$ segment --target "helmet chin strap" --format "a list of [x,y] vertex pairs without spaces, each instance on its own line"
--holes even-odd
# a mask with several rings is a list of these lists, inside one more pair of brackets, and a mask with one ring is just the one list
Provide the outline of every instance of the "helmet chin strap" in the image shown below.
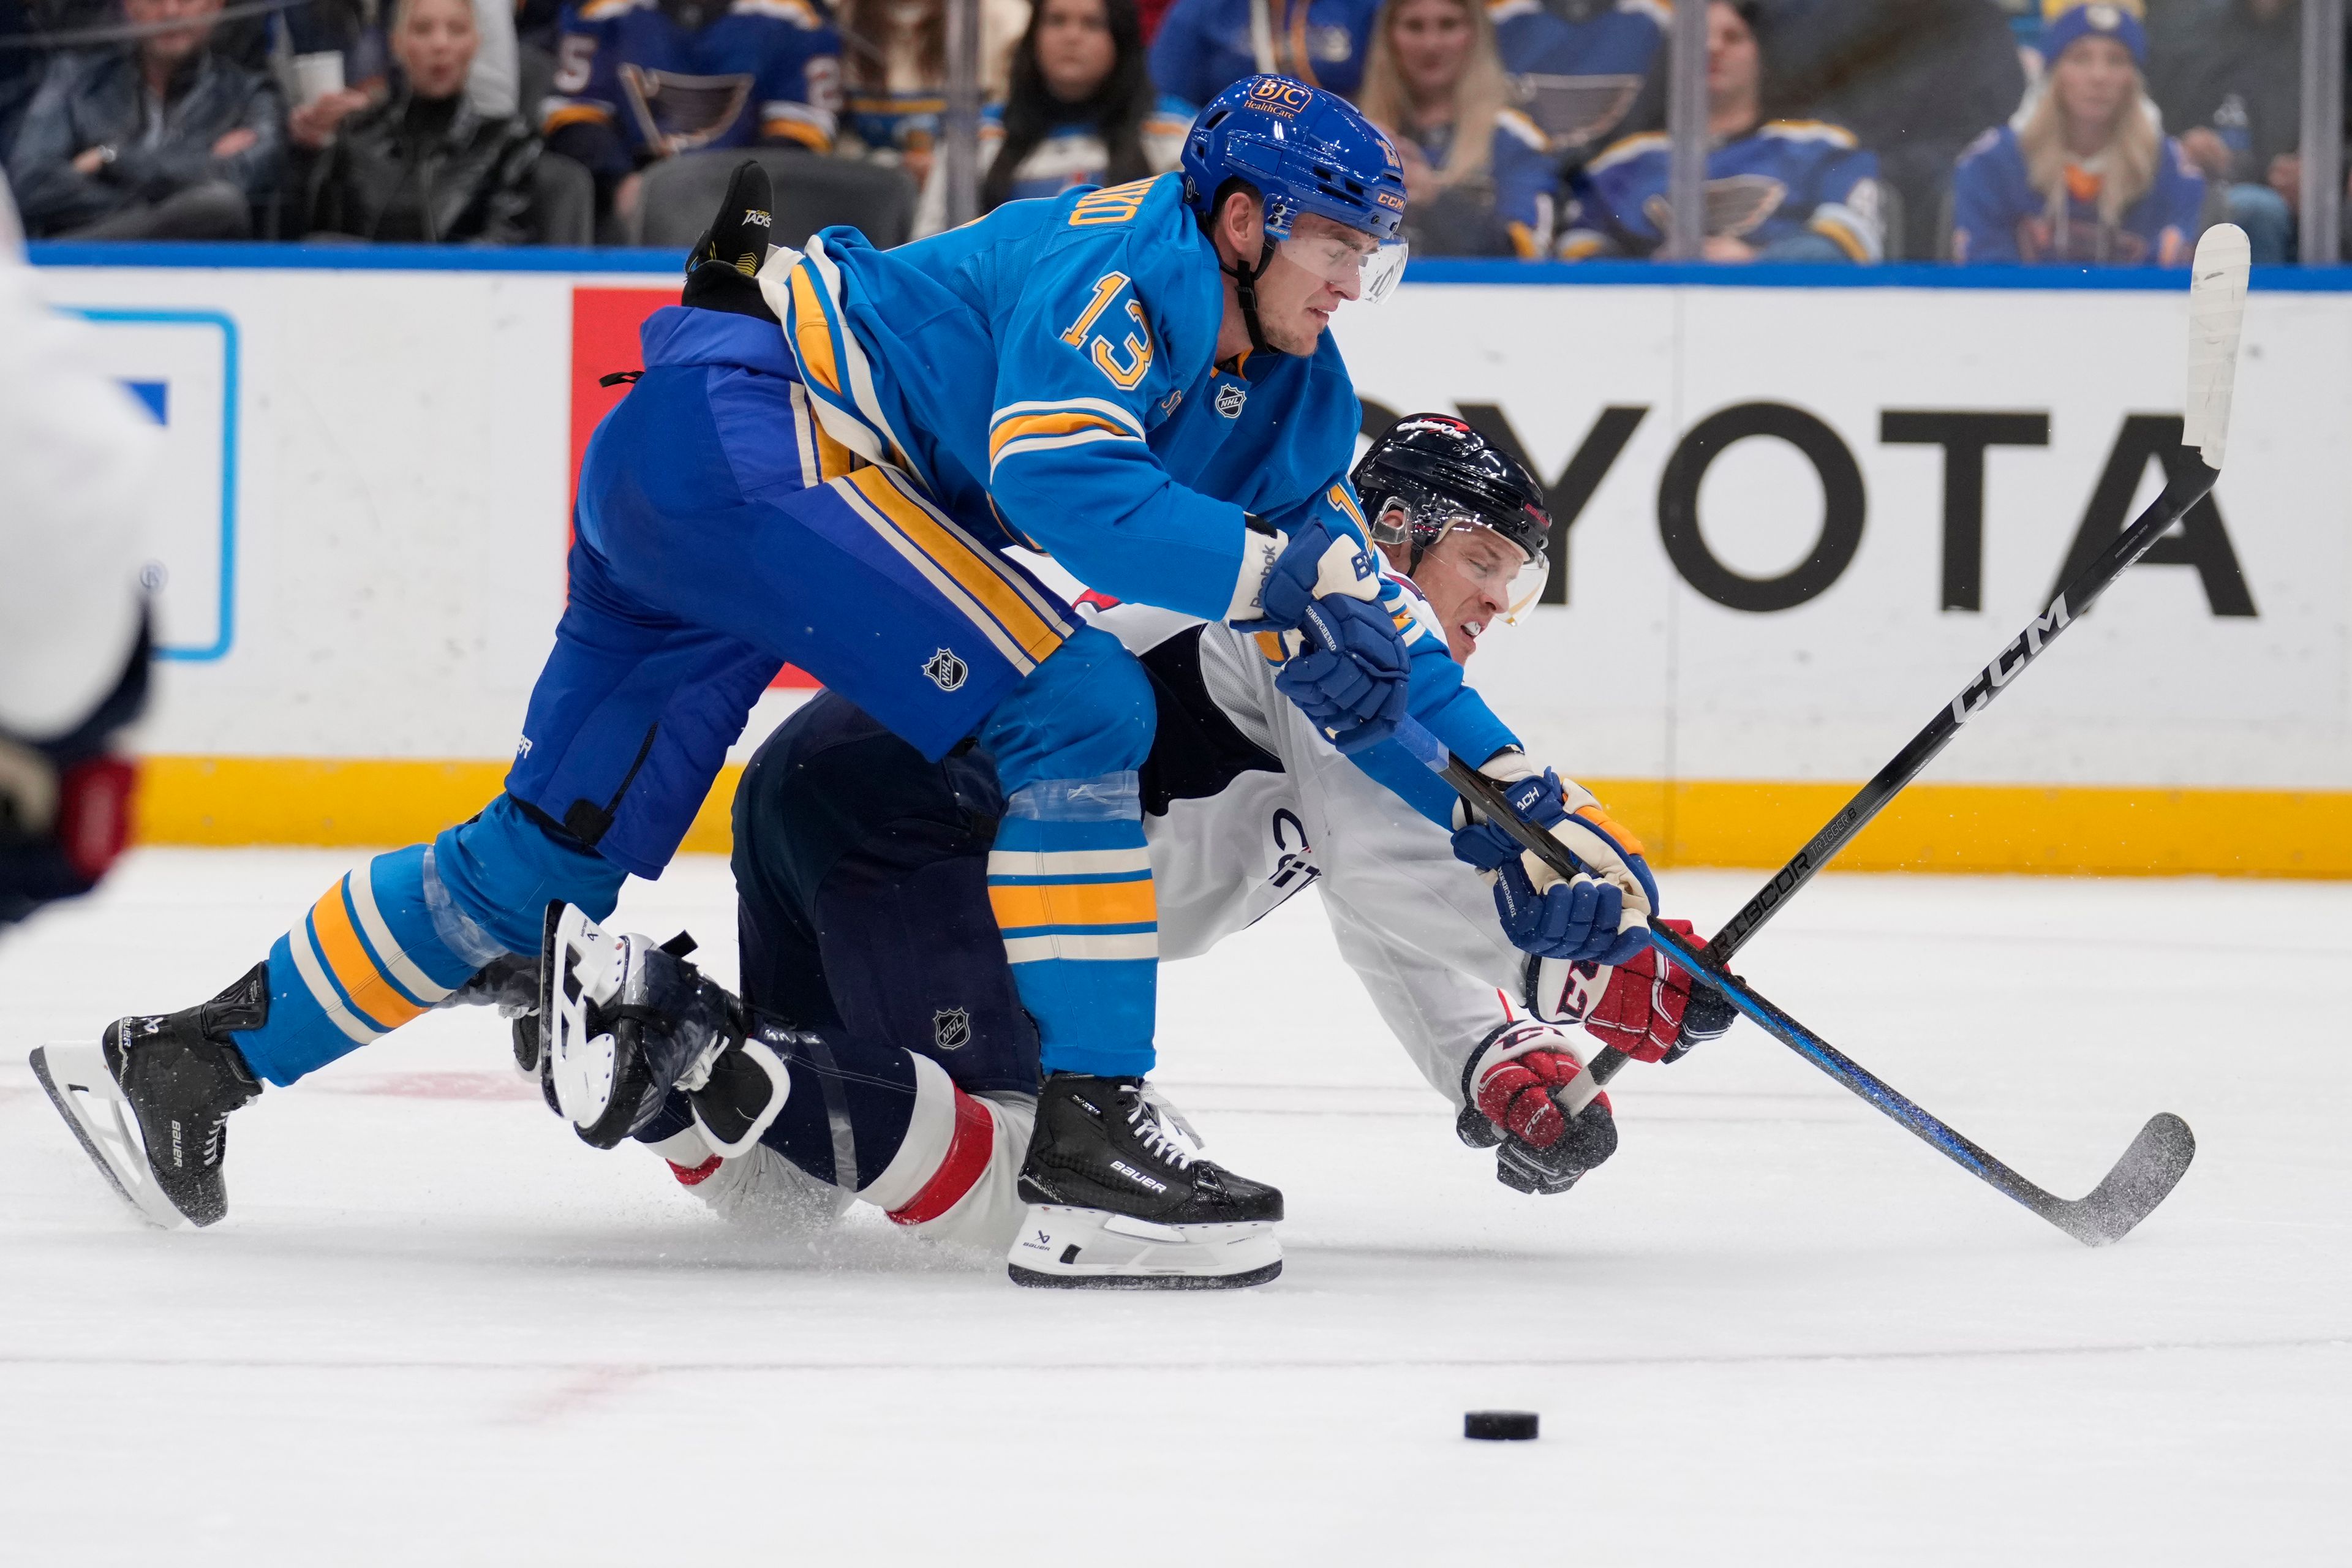
[[1269,345],[1263,332],[1255,287],[1270,267],[1278,243],[1270,233],[1263,237],[1261,256],[1254,269],[1238,259],[1225,269],[1234,282],[1236,300],[1255,353],[1265,355],[1279,353]]

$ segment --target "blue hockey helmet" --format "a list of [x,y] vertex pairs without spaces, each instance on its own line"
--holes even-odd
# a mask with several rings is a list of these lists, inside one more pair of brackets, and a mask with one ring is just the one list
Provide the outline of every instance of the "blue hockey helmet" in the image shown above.
[[1220,187],[1237,177],[1255,186],[1264,200],[1265,232],[1276,241],[1286,237],[1297,214],[1314,213],[1386,242],[1398,238],[1407,199],[1400,160],[1387,136],[1343,98],[1287,78],[1259,74],[1221,90],[1200,113],[1187,136],[1181,157],[1187,203],[1203,220],[1212,216]]
[[[1387,136],[1344,100],[1286,77],[1261,75],[1242,79],[1220,92],[1198,116],[1187,136],[1181,159],[1186,203],[1206,227],[1213,220],[1219,193],[1230,180],[1243,180],[1256,190],[1263,204],[1262,251],[1255,265],[1237,258],[1228,268],[1255,350],[1270,352],[1259,319],[1255,289],[1279,247],[1341,289],[1346,297],[1377,300],[1389,291],[1402,273],[1407,250],[1400,236],[1406,198],[1401,162]],[[1332,241],[1292,241],[1292,225],[1305,213],[1317,215],[1378,241],[1371,254],[1350,251]]]

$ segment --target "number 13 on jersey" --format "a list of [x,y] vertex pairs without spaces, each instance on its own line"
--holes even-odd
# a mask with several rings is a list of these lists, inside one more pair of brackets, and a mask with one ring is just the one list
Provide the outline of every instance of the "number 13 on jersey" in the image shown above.
[[[1151,363],[1150,331],[1139,303],[1130,298],[1125,310],[1139,331],[1126,334],[1120,346],[1115,348],[1108,333],[1124,323],[1114,316],[1110,328],[1097,332],[1096,323],[1130,280],[1128,275],[1114,270],[1098,279],[1093,286],[1090,300],[1079,317],[1061,336],[1066,344],[1087,351],[1095,365],[1121,391],[1131,391],[1142,382]],[[1090,350],[1086,345],[1092,335]]]

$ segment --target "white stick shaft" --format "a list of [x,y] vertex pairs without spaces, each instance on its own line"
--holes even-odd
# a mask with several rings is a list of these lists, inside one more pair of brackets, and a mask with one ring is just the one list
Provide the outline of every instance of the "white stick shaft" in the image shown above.
[[2226,445],[2249,270],[2250,246],[2242,228],[2223,223],[2207,230],[2198,244],[2192,267],[2187,398],[2182,444],[2200,451],[2207,468],[2221,469]]

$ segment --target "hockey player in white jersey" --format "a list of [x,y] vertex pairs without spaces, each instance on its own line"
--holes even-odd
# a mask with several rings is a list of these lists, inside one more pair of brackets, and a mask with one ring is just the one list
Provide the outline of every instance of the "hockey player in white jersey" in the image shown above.
[[[803,710],[761,749],[734,803],[744,996],[740,1005],[641,938],[605,939],[573,967],[586,989],[552,1005],[580,1032],[630,1028],[664,1042],[651,1052],[691,1088],[638,1135],[722,1214],[828,1213],[832,1196],[852,1193],[919,1233],[1008,1250],[1012,1277],[1028,1285],[1233,1285],[1273,1278],[1280,1255],[1268,1226],[1210,1242],[1036,1201],[1018,1179],[1035,1110],[1036,1035],[1015,999],[986,893],[988,844],[1003,803],[986,756],[964,750],[929,765],[848,704],[826,695]],[[1593,1037],[1648,1060],[1727,1027],[1728,1007],[1645,949],[1616,968],[1542,958],[1541,917],[1516,862],[1481,875],[1446,834],[1332,747],[1274,688],[1275,667],[1255,637],[1142,606],[1109,606],[1095,616],[1145,662],[1159,704],[1158,737],[1142,779],[1164,959],[1194,956],[1316,883],[1345,957],[1426,1079],[1454,1106],[1464,1142],[1496,1149],[1499,1179],[1530,1194],[1562,1192],[1615,1149],[1611,1108],[1582,1068]],[[1353,476],[1389,563],[1416,584],[1423,632],[1444,637],[1457,659],[1542,587],[1549,520],[1533,478],[1456,419],[1418,415],[1376,442]],[[1178,1186],[1202,1163],[1181,1119],[1148,1096],[1094,1111],[1129,1123],[1125,1167],[1137,1182]],[[711,1089],[740,1042],[783,1059],[793,1084],[772,1124],[752,1132]],[[1478,862],[1494,859],[1470,828],[1454,836]]]
[[118,854],[126,837],[133,773],[113,742],[144,705],[149,650],[141,569],[144,561],[154,439],[130,395],[98,372],[88,353],[89,327],[51,311],[24,256],[20,229],[5,182],[0,180],[0,482],[5,492],[0,502],[0,928],[21,919],[43,903],[89,890]]

